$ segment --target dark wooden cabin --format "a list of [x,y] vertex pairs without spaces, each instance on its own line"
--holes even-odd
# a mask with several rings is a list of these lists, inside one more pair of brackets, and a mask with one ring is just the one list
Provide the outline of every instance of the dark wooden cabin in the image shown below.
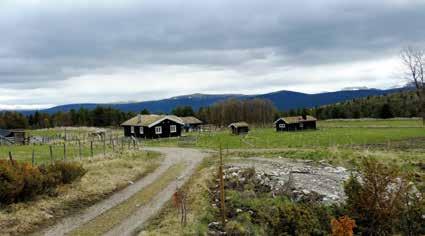
[[197,118],[193,116],[190,116],[186,117],[178,117],[183,121],[184,125],[183,127],[186,132],[198,131],[203,123],[202,121]]
[[274,122],[276,129],[276,131],[280,132],[281,131],[295,131],[312,129],[316,129],[316,123],[317,119],[315,117],[306,115],[304,116],[284,117],[278,119]]
[[182,128],[184,124],[181,119],[176,116],[168,115],[138,115],[132,118],[121,124],[124,130],[124,134],[126,137],[145,138],[150,139],[172,137],[176,137],[181,136]]
[[248,123],[244,122],[237,122],[233,123],[228,126],[231,130],[232,134],[238,135],[243,134],[247,134],[249,131],[249,127]]

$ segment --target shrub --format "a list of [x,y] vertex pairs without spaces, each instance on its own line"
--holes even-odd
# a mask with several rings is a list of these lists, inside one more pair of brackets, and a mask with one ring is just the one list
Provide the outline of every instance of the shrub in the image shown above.
[[75,162],[69,162],[59,161],[54,163],[54,164],[49,166],[48,171],[54,175],[59,176],[61,176],[61,183],[64,184],[68,184],[81,177],[86,173],[86,171],[83,167],[82,164]]
[[0,160],[0,203],[7,204],[30,199],[37,195],[42,194],[61,184],[67,184],[83,176],[87,172],[80,163],[66,162],[58,162],[52,165],[35,167],[29,165],[31,164],[6,161]]
[[338,219],[333,219],[331,223],[332,227],[332,236],[352,236],[353,234],[353,230],[356,226],[355,221],[350,218],[347,216],[343,216]]
[[0,203],[10,203],[15,201],[18,197],[22,190],[24,186],[24,182],[22,174],[18,170],[13,164],[8,161],[0,160]]
[[354,219],[357,224],[359,233],[366,235],[391,235],[398,231],[402,226],[402,222],[406,221],[410,224],[416,224],[413,219],[406,219],[407,213],[411,211],[411,201],[405,199],[408,199],[416,194],[407,175],[403,175],[398,167],[394,166],[385,165],[374,159],[363,159],[361,166],[361,178],[356,176],[352,176],[345,185],[345,192],[347,196],[346,207],[350,216]]
[[20,166],[23,178],[23,186],[22,190],[19,195],[19,199],[17,200],[25,200],[30,199],[39,194],[43,192],[43,183],[45,179],[45,178],[37,167],[34,167],[28,164],[22,164]]

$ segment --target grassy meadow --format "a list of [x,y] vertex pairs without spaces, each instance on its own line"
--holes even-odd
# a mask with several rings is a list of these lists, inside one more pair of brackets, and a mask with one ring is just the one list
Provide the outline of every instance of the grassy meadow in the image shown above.
[[343,120],[321,121],[318,124],[318,129],[313,131],[293,132],[276,132],[274,128],[252,128],[248,135],[238,136],[230,134],[229,130],[225,130],[212,132],[201,132],[187,133],[184,138],[176,139],[151,140],[145,141],[145,145],[162,146],[192,146],[200,148],[218,148],[220,144],[225,148],[233,149],[248,148],[306,148],[321,147],[344,146],[351,146],[349,147],[383,144],[391,146],[393,142],[397,142],[408,139],[425,138],[425,128],[420,120],[416,119],[402,119],[380,120],[367,119],[363,120]]

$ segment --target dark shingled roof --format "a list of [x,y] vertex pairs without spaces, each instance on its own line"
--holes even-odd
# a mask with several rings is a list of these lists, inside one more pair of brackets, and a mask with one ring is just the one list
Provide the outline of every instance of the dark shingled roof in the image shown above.
[[285,123],[290,124],[306,122],[311,121],[317,121],[317,119],[315,117],[307,115],[305,120],[302,116],[285,117],[282,117],[276,120],[274,123],[276,123],[280,120],[283,120]]
[[249,126],[248,123],[244,122],[234,122],[236,123],[232,123],[227,127],[233,127],[238,128],[243,127],[247,127]]

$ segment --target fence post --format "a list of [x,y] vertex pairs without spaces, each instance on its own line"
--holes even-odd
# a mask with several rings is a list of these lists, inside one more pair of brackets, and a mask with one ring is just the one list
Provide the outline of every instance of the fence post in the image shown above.
[[9,161],[10,161],[13,166],[14,164],[12,154],[11,150],[10,152],[9,150]]
[[82,157],[81,142],[79,138],[78,140],[79,154],[79,158],[81,162]]
[[103,156],[105,159],[106,155],[106,139],[104,136],[103,141]]
[[35,164],[35,153],[34,146],[33,144],[32,153],[32,166],[36,165]]
[[93,141],[90,141],[90,147],[91,159],[93,159]]
[[52,147],[53,146],[49,145],[49,149],[50,155],[51,164],[53,164],[53,152]]
[[222,149],[221,142],[219,147],[220,163],[219,169],[220,185],[220,193],[221,211],[221,216],[222,226],[224,229],[225,223],[225,198],[224,187],[223,168],[223,162],[222,153]]
[[65,162],[67,160],[66,155],[67,154],[66,151],[66,143],[64,142],[63,146],[63,150],[64,154],[63,159]]

